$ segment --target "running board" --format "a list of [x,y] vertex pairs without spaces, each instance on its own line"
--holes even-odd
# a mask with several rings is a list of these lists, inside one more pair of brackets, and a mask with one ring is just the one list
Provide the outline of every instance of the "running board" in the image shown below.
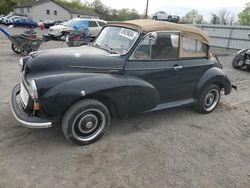
[[196,101],[192,98],[188,99],[178,101],[172,102],[171,102],[160,104],[155,108],[148,111],[147,112],[157,111],[160,110],[172,108],[177,107],[188,105],[194,104],[195,102]]

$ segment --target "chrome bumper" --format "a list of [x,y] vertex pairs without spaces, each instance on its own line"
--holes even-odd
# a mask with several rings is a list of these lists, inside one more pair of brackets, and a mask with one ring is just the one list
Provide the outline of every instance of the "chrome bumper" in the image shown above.
[[18,103],[16,99],[16,96],[20,94],[20,84],[19,84],[15,86],[12,92],[11,101],[11,109],[14,116],[16,120],[20,123],[25,127],[30,128],[48,128],[52,126],[52,122],[48,121],[50,120],[45,119],[35,116],[30,115],[23,110]]

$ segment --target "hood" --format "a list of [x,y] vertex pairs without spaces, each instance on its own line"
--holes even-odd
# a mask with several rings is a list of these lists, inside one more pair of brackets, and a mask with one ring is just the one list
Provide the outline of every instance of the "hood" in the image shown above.
[[62,30],[73,29],[68,27],[67,27],[63,25],[54,25],[56,26],[52,26],[51,25],[50,30]]
[[122,57],[112,54],[105,50],[90,46],[85,46],[81,47],[63,48],[58,49],[54,49],[50,50],[31,53],[31,56],[25,65],[25,76],[32,76],[42,74],[52,74],[66,72],[106,72],[113,69],[122,69],[124,64],[124,60]]

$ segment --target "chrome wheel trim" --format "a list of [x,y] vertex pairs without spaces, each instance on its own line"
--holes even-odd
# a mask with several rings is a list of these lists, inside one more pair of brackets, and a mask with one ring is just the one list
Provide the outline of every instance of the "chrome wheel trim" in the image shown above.
[[218,90],[216,89],[211,89],[206,95],[204,99],[203,104],[204,109],[208,112],[214,109],[218,103],[219,101],[220,94]]
[[[98,120],[96,116],[92,114],[88,114],[84,116],[79,120],[79,122],[77,126],[80,132],[84,134],[87,134],[91,132],[96,129],[96,128],[98,124]],[[94,122],[90,121],[89,119],[89,121],[85,120],[89,118],[93,118]],[[86,129],[85,130],[82,126],[85,122]]]
[[[103,112],[97,109],[89,109],[87,110],[86,110],[77,115],[74,120],[72,126],[72,136],[77,140],[81,142],[91,141],[99,135],[105,127],[106,125],[106,118]],[[97,120],[96,124],[92,124],[94,125],[91,129],[91,130],[85,131],[84,132],[81,125],[86,117],[90,117],[90,116]],[[88,122],[90,121],[86,122],[86,127],[88,123],[88,127],[89,126]],[[80,116],[84,115],[83,116],[83,117]]]

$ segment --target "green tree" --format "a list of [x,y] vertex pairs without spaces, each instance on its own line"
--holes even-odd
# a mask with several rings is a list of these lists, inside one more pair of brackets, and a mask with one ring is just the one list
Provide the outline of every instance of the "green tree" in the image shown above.
[[65,0],[56,0],[57,3],[61,4],[61,5],[69,8],[78,9],[89,9],[89,7],[85,4],[82,3],[81,0],[73,0],[69,1]]
[[245,25],[250,25],[250,1],[248,4],[247,2],[245,9],[240,13],[238,15],[239,20],[240,24]]
[[139,13],[134,9],[133,8],[130,12],[130,17],[128,18],[132,20],[135,19],[139,19],[140,17]]
[[104,19],[108,20],[108,19],[110,16],[110,9],[103,4],[100,0],[96,0],[92,2],[89,6],[89,8],[90,8],[98,14],[100,15],[102,19]]
[[203,16],[199,14],[197,10],[193,9],[189,12],[183,17],[182,16],[182,20],[181,18],[182,22],[190,23],[195,24],[201,24],[203,21]]
[[11,11],[12,11],[14,6],[17,5],[17,1],[15,0],[0,0],[0,14],[7,14]]
[[218,15],[214,13],[211,13],[211,16],[210,23],[216,25],[216,24],[220,24],[220,19]]

